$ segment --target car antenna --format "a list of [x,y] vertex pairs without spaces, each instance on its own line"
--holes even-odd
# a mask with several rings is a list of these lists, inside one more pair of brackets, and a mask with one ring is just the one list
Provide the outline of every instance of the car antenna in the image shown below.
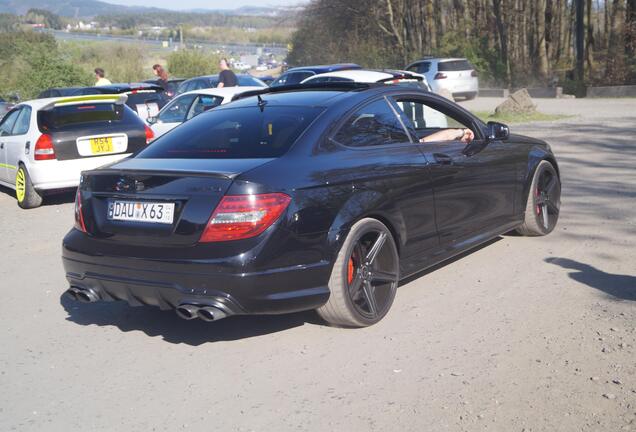
[[265,107],[267,103],[267,101],[263,100],[260,94],[257,95],[258,101],[258,106],[261,112],[263,112]]

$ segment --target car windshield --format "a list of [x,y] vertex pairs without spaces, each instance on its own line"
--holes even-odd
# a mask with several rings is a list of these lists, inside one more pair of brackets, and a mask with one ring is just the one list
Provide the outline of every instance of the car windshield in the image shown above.
[[300,135],[321,112],[323,108],[291,106],[266,106],[262,109],[256,106],[212,110],[195,117],[154,141],[154,143],[136,156],[142,158],[210,159],[229,158],[269,158],[281,156],[287,151]]

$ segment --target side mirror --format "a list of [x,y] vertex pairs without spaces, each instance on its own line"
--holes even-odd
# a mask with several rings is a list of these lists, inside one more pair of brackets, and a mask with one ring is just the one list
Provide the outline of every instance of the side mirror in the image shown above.
[[151,116],[146,119],[146,122],[151,125],[157,123],[158,119],[156,116]]
[[487,127],[487,137],[488,141],[497,140],[503,141],[508,139],[510,134],[510,130],[508,126],[504,124],[496,122],[488,122]]

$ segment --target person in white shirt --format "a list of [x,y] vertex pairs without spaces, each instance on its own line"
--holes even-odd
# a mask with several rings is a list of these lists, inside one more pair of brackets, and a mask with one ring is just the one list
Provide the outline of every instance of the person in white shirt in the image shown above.
[[101,68],[95,68],[94,72],[95,72],[96,81],[95,86],[99,86],[112,85],[111,81],[106,78],[105,77],[105,73],[103,69]]

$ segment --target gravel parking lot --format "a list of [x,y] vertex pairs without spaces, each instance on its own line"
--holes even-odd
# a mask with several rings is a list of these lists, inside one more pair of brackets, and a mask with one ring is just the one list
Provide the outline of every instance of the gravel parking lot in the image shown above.
[[[73,195],[59,195],[37,210],[20,211],[10,190],[0,189],[2,244],[0,330],[0,431],[129,431],[174,430],[442,431],[607,431],[636,430],[636,99],[536,100],[542,112],[572,115],[565,120],[512,126],[513,131],[549,140],[560,162],[563,180],[561,220],[554,233],[546,238],[502,237],[467,255],[403,283],[391,312],[380,324],[367,329],[347,330],[325,327],[313,313],[265,317],[234,317],[215,323],[183,321],[173,313],[115,303],[77,304],[62,297],[66,284],[60,258],[61,239],[73,223]],[[485,97],[463,104],[474,110],[492,110],[499,100]]]

